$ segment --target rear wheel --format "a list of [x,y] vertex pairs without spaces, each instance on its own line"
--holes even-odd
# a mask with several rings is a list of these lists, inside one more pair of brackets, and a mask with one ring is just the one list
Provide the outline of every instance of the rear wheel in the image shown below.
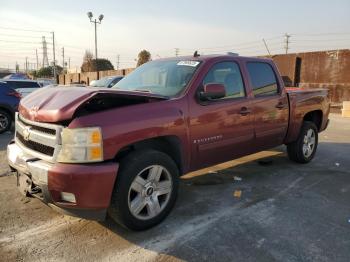
[[315,155],[318,143],[318,130],[316,126],[313,122],[305,121],[302,126],[298,139],[294,142],[287,145],[287,150],[289,158],[294,161],[300,163],[307,163],[311,161]]
[[164,153],[152,150],[145,150],[133,152],[121,161],[116,184],[113,193],[109,210],[109,214],[113,220],[126,227],[133,230],[143,230],[154,226],[159,223],[169,214],[175,203],[177,194],[178,184],[178,170],[176,165],[172,159]]
[[0,110],[0,134],[5,132],[9,130],[11,127],[12,122],[12,118],[11,118],[10,114],[5,111],[1,109]]

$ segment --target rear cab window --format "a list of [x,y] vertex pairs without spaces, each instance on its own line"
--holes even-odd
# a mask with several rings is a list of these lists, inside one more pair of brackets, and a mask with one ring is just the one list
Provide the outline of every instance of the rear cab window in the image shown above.
[[269,63],[261,62],[247,62],[247,68],[250,79],[252,86],[254,96],[256,97],[277,95],[279,93],[279,89],[277,79],[275,73],[273,69]]

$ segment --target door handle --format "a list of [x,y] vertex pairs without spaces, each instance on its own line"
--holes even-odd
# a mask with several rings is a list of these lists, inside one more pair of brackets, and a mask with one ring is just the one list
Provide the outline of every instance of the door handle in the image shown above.
[[239,113],[243,116],[247,115],[251,113],[251,109],[250,111],[247,107],[242,107]]
[[280,102],[275,106],[277,109],[281,109],[285,108],[285,103],[281,102]]

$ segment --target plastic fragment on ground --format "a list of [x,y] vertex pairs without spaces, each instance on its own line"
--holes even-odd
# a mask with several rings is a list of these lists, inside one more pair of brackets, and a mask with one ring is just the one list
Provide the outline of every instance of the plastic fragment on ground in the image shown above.
[[234,197],[239,198],[241,197],[242,193],[242,191],[240,190],[235,190],[233,194]]

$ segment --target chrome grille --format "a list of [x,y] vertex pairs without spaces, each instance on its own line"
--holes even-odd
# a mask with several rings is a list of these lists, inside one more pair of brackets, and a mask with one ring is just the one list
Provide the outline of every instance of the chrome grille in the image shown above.
[[25,151],[35,157],[51,162],[55,162],[58,153],[61,148],[61,132],[63,127],[59,125],[37,122],[31,121],[25,118],[18,114],[16,114],[16,123],[15,121],[16,131],[15,140],[18,145]]
[[16,134],[16,138],[26,147],[30,149],[38,152],[52,157],[54,153],[54,148],[49,146],[44,145],[33,141],[27,140],[25,140],[23,136],[17,132]]

